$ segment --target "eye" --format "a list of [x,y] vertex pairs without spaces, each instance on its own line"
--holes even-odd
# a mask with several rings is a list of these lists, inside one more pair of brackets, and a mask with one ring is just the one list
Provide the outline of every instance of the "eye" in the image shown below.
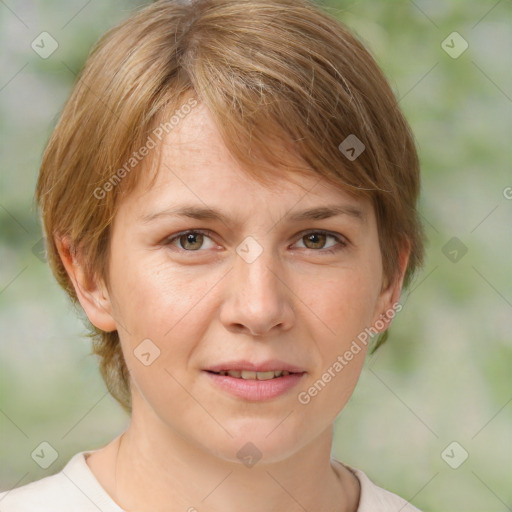
[[212,240],[207,234],[207,232],[200,230],[191,230],[176,235],[167,239],[165,243],[167,245],[176,245],[175,241],[179,244],[179,248],[189,252],[198,251],[202,247],[205,240],[206,239],[210,240],[211,244],[205,249],[213,248],[214,245]]
[[[300,242],[303,242],[304,248],[313,250],[317,252],[330,253],[336,252],[345,248],[348,244],[342,236],[335,235],[324,231],[310,231],[301,234]],[[196,252],[202,249],[211,249],[216,246],[209,235],[210,231],[200,230],[189,230],[170,237],[165,240],[164,244],[174,246],[182,250],[189,252]],[[337,242],[326,247],[326,243],[329,238]],[[204,246],[205,242],[209,240],[210,243]]]
[[[346,241],[341,237],[324,231],[310,231],[310,232],[303,234],[300,239],[304,244],[307,249],[311,249],[317,251],[323,249],[322,252],[333,253],[344,248],[348,245]],[[325,247],[326,241],[328,238],[335,240],[338,244],[338,246],[335,244]]]

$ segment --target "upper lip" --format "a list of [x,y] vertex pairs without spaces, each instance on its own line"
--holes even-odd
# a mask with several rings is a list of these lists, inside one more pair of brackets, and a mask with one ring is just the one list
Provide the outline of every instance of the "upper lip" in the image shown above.
[[234,370],[242,371],[242,370],[258,372],[278,371],[280,370],[287,371],[291,373],[302,373],[306,371],[300,367],[275,359],[255,363],[245,360],[240,360],[221,363],[206,368],[204,370],[216,372]]

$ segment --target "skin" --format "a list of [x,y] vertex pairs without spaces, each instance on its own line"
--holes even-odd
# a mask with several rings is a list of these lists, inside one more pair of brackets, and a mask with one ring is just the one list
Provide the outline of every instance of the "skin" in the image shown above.
[[[370,203],[355,199],[312,174],[308,177],[276,173],[275,187],[266,188],[247,176],[228,153],[205,107],[199,104],[166,138],[156,184],[148,190],[142,183],[122,201],[113,223],[108,286],[101,280],[86,280],[79,259],[72,258],[66,239],[58,239],[59,250],[82,306],[93,324],[106,331],[118,330],[131,379],[133,412],[127,432],[87,458],[90,469],[112,498],[126,511],[293,511],[313,510],[323,512],[356,511],[359,498],[359,481],[348,469],[331,458],[334,421],[351,396],[363,366],[365,347],[306,406],[297,400],[298,392],[306,390],[346,351],[360,332],[372,325],[398,301],[409,252],[402,252],[400,276],[391,284],[384,280],[375,214]],[[244,358],[258,363],[274,357],[299,366],[308,372],[299,386],[281,396],[262,403],[231,396],[214,386],[202,369],[224,361]],[[201,220],[164,216],[145,223],[142,217],[185,203],[222,210],[234,223],[232,227],[218,220]],[[297,222],[286,220],[289,213],[328,204],[349,205],[363,210],[363,223],[349,215]],[[147,367],[133,354],[136,347],[148,337],[160,350],[160,355]],[[260,244],[263,253],[249,264],[235,250],[250,235]],[[236,454],[248,441],[254,444],[263,456],[253,467],[244,466]],[[170,242],[169,237],[193,229],[210,230],[202,239],[182,237]],[[328,231],[348,243],[344,248],[333,236],[322,237],[318,230]],[[338,252],[325,252],[338,246]]]

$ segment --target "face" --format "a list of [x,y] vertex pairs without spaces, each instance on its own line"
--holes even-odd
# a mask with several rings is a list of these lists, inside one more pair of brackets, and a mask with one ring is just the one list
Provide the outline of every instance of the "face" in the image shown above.
[[[396,299],[397,288],[383,289],[383,275],[375,216],[370,203],[356,200],[312,173],[310,177],[279,174],[269,189],[244,174],[228,153],[205,108],[198,106],[167,137],[156,182],[149,190],[140,184],[121,204],[113,224],[110,259],[109,306],[132,378],[133,416],[156,422],[193,444],[226,460],[237,461],[237,451],[251,441],[269,461],[281,460],[328,431],[353,392],[362,368],[367,346],[359,342],[357,353],[353,343],[363,330],[373,325]],[[243,374],[250,379],[211,374],[207,369],[232,369],[239,361],[242,366],[265,369],[267,361],[275,369],[293,367],[293,374],[264,381],[269,375]],[[334,214],[309,216],[304,211],[332,207]],[[348,350],[353,357],[343,357]]]

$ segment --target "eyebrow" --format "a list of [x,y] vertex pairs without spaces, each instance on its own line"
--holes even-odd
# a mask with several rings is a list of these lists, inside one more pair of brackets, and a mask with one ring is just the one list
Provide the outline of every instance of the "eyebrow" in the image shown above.
[[[364,211],[354,206],[348,205],[340,205],[336,204],[312,208],[286,214],[282,220],[286,220],[290,222],[298,222],[312,220],[321,220],[333,217],[342,216],[347,216],[362,224],[366,223],[366,215]],[[188,205],[183,205],[169,209],[144,215],[139,219],[144,223],[148,223],[163,217],[179,217],[200,220],[215,220],[223,222],[226,226],[232,226],[236,220],[230,220],[228,216],[220,211],[207,207]]]

